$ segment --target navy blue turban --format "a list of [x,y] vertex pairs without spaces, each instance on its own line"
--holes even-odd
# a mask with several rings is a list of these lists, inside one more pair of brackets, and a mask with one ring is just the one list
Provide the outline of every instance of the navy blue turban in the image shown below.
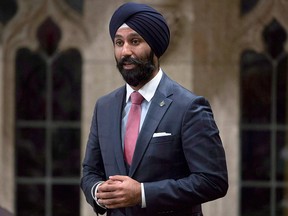
[[118,29],[122,24],[126,23],[129,27],[138,33],[148,43],[152,50],[158,58],[163,55],[167,48],[169,44],[170,37],[170,33],[169,28],[163,16],[157,11],[148,5],[130,2],[124,4],[117,9],[112,16],[110,22],[109,29],[110,35],[113,41],[116,33]]

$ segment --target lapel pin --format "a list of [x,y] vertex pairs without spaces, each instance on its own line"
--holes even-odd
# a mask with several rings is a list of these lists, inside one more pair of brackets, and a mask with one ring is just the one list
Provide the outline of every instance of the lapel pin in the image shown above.
[[166,104],[165,103],[164,101],[161,101],[159,105],[162,107]]

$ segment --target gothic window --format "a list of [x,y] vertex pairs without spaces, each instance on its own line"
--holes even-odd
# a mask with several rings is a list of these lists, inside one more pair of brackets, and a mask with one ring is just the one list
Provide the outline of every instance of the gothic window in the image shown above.
[[15,143],[16,157],[15,162],[16,196],[16,211],[18,216],[28,216],[32,215],[39,216],[80,216],[80,194],[79,189],[80,167],[80,144],[81,136],[80,132],[81,112],[81,73],[82,61],[80,53],[75,49],[68,49],[59,53],[58,46],[61,39],[61,31],[52,19],[48,18],[38,29],[37,36],[39,47],[37,51],[32,51],[25,47],[17,50],[15,63],[16,79],[15,104]]
[[16,13],[17,11],[17,1],[15,0],[1,0],[0,3],[0,23],[2,23],[4,25],[9,22]]
[[240,3],[240,11],[241,15],[245,15],[254,9],[257,4],[260,1],[258,0],[241,0]]
[[288,187],[287,183],[288,171],[288,89],[287,51],[284,50],[287,37],[285,30],[277,20],[273,20],[264,28],[262,36],[265,49],[262,53],[258,53],[252,50],[247,50],[243,52],[241,59],[241,123],[240,127],[241,149],[241,202],[240,206],[241,212],[241,216],[276,216],[286,215],[288,211],[287,203]]
[[65,1],[70,7],[76,11],[81,14],[83,13],[84,0],[65,0]]

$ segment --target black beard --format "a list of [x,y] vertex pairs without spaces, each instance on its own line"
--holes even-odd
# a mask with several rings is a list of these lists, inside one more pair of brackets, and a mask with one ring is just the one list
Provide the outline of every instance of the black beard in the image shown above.
[[[135,87],[139,85],[140,83],[144,83],[148,82],[151,78],[152,74],[156,67],[155,66],[153,62],[153,58],[154,54],[155,53],[151,52],[149,57],[147,57],[147,61],[143,61],[139,59],[133,58],[129,56],[126,56],[119,61],[119,63],[117,60],[117,67],[121,74],[124,80],[130,85]],[[131,63],[135,65],[134,69],[127,70],[123,68],[124,63]]]

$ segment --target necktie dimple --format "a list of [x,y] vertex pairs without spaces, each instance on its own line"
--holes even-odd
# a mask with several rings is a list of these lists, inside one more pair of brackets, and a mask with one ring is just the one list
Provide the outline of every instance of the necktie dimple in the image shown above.
[[132,104],[130,109],[126,126],[126,129],[124,141],[124,154],[125,160],[130,166],[131,164],[134,152],[139,131],[141,114],[141,104],[143,100],[144,99],[142,95],[136,91],[135,91],[130,95]]

